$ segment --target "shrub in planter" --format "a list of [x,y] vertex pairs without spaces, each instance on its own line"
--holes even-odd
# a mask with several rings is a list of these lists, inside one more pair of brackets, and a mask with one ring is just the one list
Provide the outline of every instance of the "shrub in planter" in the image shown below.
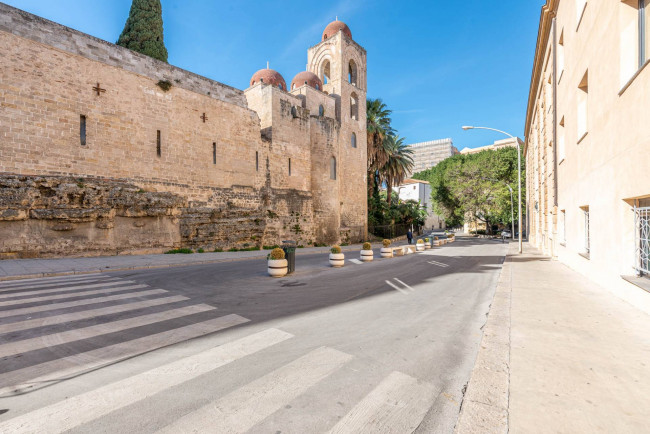
[[425,247],[424,242],[422,239],[418,239],[416,243],[416,251],[420,252],[425,250]]
[[344,265],[344,255],[341,250],[342,249],[338,246],[333,246],[330,251],[331,251],[330,255],[329,256],[329,262],[332,267],[343,267]]
[[374,258],[374,254],[373,252],[371,243],[367,242],[365,242],[362,247],[362,249],[360,253],[360,257],[361,261],[365,262],[369,262],[373,260]]
[[382,242],[383,247],[380,250],[380,254],[382,258],[392,258],[393,256],[393,251],[390,247],[391,243],[391,241],[385,238]]
[[268,274],[273,277],[282,277],[287,274],[287,270],[288,264],[285,258],[285,254],[283,250],[279,248],[274,248],[268,256]]
[[431,239],[427,237],[424,241],[425,247],[425,249],[430,249],[432,246]]

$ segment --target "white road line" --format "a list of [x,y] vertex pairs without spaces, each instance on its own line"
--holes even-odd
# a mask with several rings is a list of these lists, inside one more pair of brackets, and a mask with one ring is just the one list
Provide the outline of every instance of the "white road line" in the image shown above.
[[322,347],[311,352],[276,370],[181,418],[158,432],[171,434],[196,432],[239,433],[246,432],[255,425],[285,406],[308,389],[334,372],[350,360],[353,356],[330,348]]
[[0,318],[47,311],[80,306],[125,299],[141,297],[166,293],[166,290],[159,289],[147,290],[149,291],[132,292],[124,294],[120,294],[111,296],[91,298],[75,301],[54,303],[50,304],[24,308],[0,311]]
[[104,323],[98,324],[91,326],[48,335],[40,336],[32,338],[8,343],[0,345],[0,353],[4,357],[85,339],[138,327],[185,316],[216,309],[215,307],[204,304],[194,305],[151,314]]
[[35,390],[102,367],[154,350],[245,323],[250,320],[238,315],[231,314],[225,316],[131,340],[77,354],[9,372],[3,375],[3,384],[7,386],[0,388],[0,398]]
[[25,321],[0,325],[0,333],[14,332],[28,329],[48,326],[106,315],[129,311],[178,302],[188,300],[188,298],[181,296],[166,297],[146,300],[125,304],[116,305],[108,307],[70,313],[43,318],[38,318]]
[[386,283],[394,289],[404,294],[408,295],[409,293],[408,291],[399,287],[393,283],[387,280],[385,280]]
[[357,264],[362,264],[363,262],[361,260],[357,259],[349,259],[349,261],[354,263]]
[[395,278],[393,279],[396,281],[412,292],[416,291],[411,287],[399,279]]
[[165,390],[193,379],[213,370],[293,337],[291,334],[275,329],[268,329],[263,331],[189,357],[184,358],[125,379],[73,397],[0,423],[0,432],[63,432],[150,397]]
[[149,286],[145,284],[140,284],[138,285],[134,285],[104,288],[97,290],[85,291],[74,293],[32,298],[6,301],[0,301],[0,307],[14,305],[31,303],[42,302],[52,300],[62,299],[85,296],[117,292],[127,290],[147,288]]
[[0,291],[19,289],[26,287],[31,287],[36,288],[44,286],[63,285],[70,283],[111,280],[115,280],[119,278],[107,276],[97,276],[93,277],[88,275],[83,275],[85,276],[73,277],[66,276],[67,279],[57,279],[53,278],[43,279],[39,279],[34,281],[26,280],[19,280],[7,282],[0,282]]
[[435,261],[428,261],[429,264],[435,265],[441,267],[449,267],[449,265],[447,264],[442,263]]
[[393,372],[387,377],[371,392],[361,401],[329,431],[330,434],[361,433],[411,433],[416,429],[432,405],[435,398],[434,388],[431,384],[420,382],[416,379],[400,372]]
[[31,295],[38,295],[57,292],[61,292],[72,291],[82,289],[87,289],[132,284],[137,282],[127,280],[123,280],[121,281],[112,281],[104,283],[98,283],[79,285],[64,287],[52,288],[36,290],[32,290],[24,292],[20,292],[8,294],[0,294],[0,299],[4,299],[14,297],[26,296]]

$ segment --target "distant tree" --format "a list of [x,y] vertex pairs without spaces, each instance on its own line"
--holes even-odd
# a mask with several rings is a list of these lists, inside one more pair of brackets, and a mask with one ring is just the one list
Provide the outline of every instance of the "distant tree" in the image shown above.
[[117,42],[118,45],[128,48],[167,63],[168,53],[163,40],[163,30],[162,9],[160,0],[133,0],[129,15],[124,28]]
[[367,99],[367,155],[368,185],[369,195],[374,191],[376,193],[380,183],[378,176],[378,170],[387,163],[390,152],[388,147],[389,143],[384,139],[393,133],[390,116],[391,112],[382,101],[381,99]]
[[388,135],[386,139],[388,151],[388,159],[382,168],[379,169],[380,178],[386,183],[387,191],[387,199],[389,208],[392,202],[392,188],[402,183],[413,167],[412,150],[404,144],[404,138],[393,135]]

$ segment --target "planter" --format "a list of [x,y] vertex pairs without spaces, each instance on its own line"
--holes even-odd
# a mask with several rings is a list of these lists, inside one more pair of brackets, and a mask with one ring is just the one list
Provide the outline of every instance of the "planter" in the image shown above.
[[383,258],[392,258],[393,256],[393,249],[389,247],[388,248],[382,247],[380,250],[380,256]]
[[329,262],[332,267],[343,267],[344,265],[345,259],[344,261],[345,255],[342,253],[337,253],[339,254],[331,253],[329,255]]
[[426,242],[426,240],[424,246],[425,250],[431,249],[431,244],[430,242]]
[[364,262],[369,262],[373,260],[374,258],[374,254],[373,250],[361,250],[360,253],[360,260]]
[[416,243],[416,250],[417,252],[421,252],[425,250],[425,246],[422,242],[422,244],[418,243],[417,245]]
[[282,277],[286,275],[287,271],[288,263],[286,259],[279,259],[277,260],[268,260],[268,274],[272,277]]

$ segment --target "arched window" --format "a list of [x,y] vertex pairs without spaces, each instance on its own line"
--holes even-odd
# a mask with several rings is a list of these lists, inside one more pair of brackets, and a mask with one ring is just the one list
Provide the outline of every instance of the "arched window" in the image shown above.
[[325,112],[323,105],[319,105],[319,116],[324,116],[324,112]]
[[336,172],[337,170],[336,165],[336,161],[335,157],[331,157],[330,162],[330,179],[335,180],[337,175]]
[[350,116],[352,120],[357,120],[358,118],[358,111],[359,99],[356,93],[352,92],[350,99]]
[[356,134],[354,133],[352,133],[351,138],[351,144],[352,148],[357,148],[357,141]]
[[330,81],[330,61],[326,60],[323,65],[321,70],[322,72],[322,80],[323,84],[328,84]]
[[284,90],[283,86],[281,85],[283,84],[278,84],[278,86],[280,90]]
[[354,60],[350,60],[349,64],[348,73],[348,82],[353,85],[357,87],[357,66]]

